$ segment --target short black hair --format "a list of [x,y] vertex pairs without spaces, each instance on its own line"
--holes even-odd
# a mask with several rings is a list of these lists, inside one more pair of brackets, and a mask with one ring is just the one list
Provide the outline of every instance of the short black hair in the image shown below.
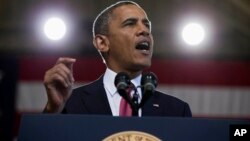
[[100,12],[96,18],[95,18],[92,29],[93,35],[94,38],[97,34],[107,35],[109,31],[109,25],[108,27],[110,17],[112,14],[113,10],[117,8],[118,7],[125,5],[129,5],[130,4],[135,5],[139,7],[141,7],[138,4],[132,1],[121,1],[117,2],[104,9],[104,10]]

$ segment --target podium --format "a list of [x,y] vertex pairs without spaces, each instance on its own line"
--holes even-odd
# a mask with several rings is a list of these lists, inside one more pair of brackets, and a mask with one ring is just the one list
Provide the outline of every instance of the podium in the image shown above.
[[[244,120],[215,119],[189,118],[181,118],[159,117],[122,117],[102,116],[80,115],[49,114],[27,114],[22,116],[18,139],[18,141],[101,141],[107,139],[104,141],[128,141],[139,140],[143,141],[152,139],[147,139],[148,136],[152,136],[164,141],[229,141],[229,126],[235,124],[250,124],[250,121]],[[141,135],[136,133],[144,133]]]

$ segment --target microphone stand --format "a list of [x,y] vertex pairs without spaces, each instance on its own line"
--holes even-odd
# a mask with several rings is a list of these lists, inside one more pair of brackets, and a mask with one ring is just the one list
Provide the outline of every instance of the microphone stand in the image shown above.
[[134,116],[138,117],[139,115],[139,108],[136,104],[132,109],[132,116]]
[[138,106],[140,108],[142,108],[148,99],[153,95],[154,91],[150,90],[147,90],[142,88],[142,90],[143,92],[141,101]]

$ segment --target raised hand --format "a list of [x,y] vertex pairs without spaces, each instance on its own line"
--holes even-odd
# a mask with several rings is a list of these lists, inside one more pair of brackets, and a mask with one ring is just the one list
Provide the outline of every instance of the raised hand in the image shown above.
[[56,113],[61,112],[61,111],[70,95],[71,95],[73,83],[74,83],[73,72],[73,65],[76,61],[76,59],[72,58],[62,57],[64,58],[59,58],[54,66],[45,73],[44,80],[44,84],[46,89],[48,100],[47,104],[44,110],[45,113]]

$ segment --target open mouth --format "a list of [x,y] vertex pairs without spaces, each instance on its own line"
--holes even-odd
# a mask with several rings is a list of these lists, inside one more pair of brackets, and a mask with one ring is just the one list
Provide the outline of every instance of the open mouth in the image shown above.
[[141,50],[146,50],[146,51],[150,49],[149,42],[145,41],[141,42],[136,45],[136,49]]

